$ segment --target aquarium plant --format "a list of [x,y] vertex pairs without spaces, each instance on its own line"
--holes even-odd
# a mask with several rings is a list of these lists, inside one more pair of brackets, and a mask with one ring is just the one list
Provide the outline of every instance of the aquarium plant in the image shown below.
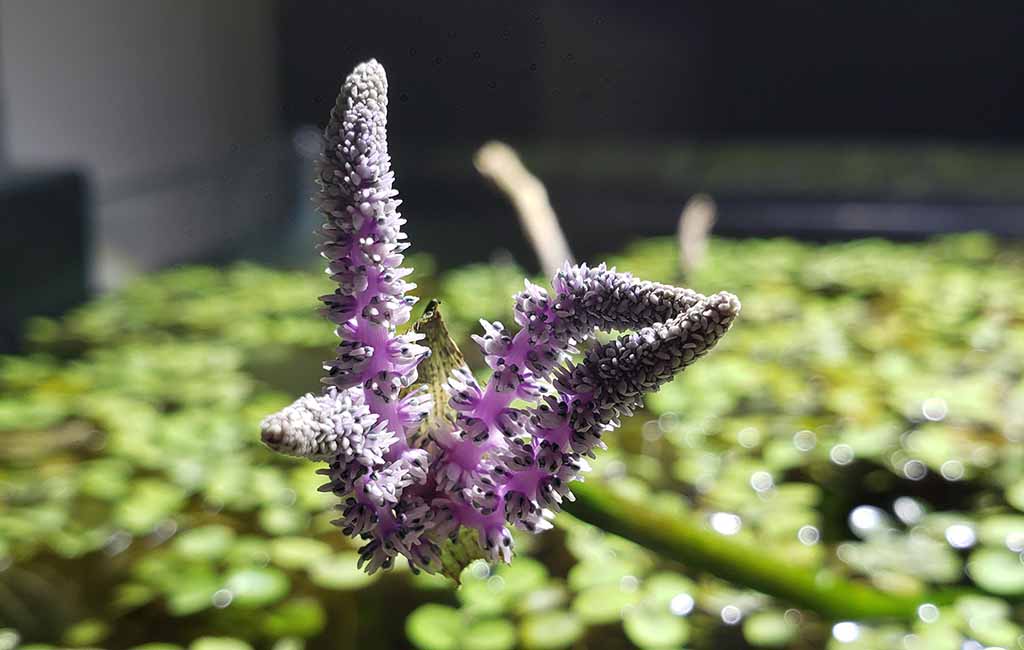
[[[183,267],[146,275],[57,319],[32,319],[25,352],[0,359],[0,648],[144,648],[148,650],[277,650],[414,647],[420,650],[711,649],[951,650],[1022,647],[1024,630],[1024,249],[980,233],[914,242],[874,240],[828,243],[711,237],[704,263],[681,270],[674,238],[639,239],[601,258],[640,277],[711,293],[724,286],[744,297],[743,319],[716,348],[713,363],[700,363],[647,397],[645,406],[606,434],[585,483],[575,482],[548,535],[512,531],[518,554],[512,564],[472,562],[455,581],[409,570],[404,554],[395,554],[393,571],[359,571],[356,541],[337,532],[334,494],[317,492],[316,462],[272,452],[253,433],[262,418],[316,385],[332,334],[315,312],[316,295],[335,292],[337,284],[318,270],[277,270],[242,262],[225,268]],[[400,397],[423,384],[433,406],[407,442],[418,449],[420,432],[457,427],[448,379],[466,364],[484,387],[492,371],[472,338],[480,314],[516,327],[514,295],[527,273],[506,254],[486,263],[448,269],[446,258],[405,251],[421,296],[439,296],[455,345],[448,340],[438,308],[414,306],[410,323],[432,353],[415,366],[419,377]],[[462,525],[458,549],[484,554],[476,530]],[[525,410],[543,403],[515,399],[508,407]]]
[[[605,446],[601,437],[643,404],[642,399],[710,350],[729,329],[741,306],[735,296],[724,291],[707,297],[691,290],[642,281],[607,266],[565,265],[553,278],[551,292],[528,281],[514,299],[515,333],[500,322],[481,321],[483,333],[474,337],[492,374],[482,386],[466,366],[454,368],[448,380],[448,404],[457,414],[421,435],[420,425],[429,410],[446,408],[432,403],[424,386],[416,387],[417,366],[430,352],[417,332],[398,334],[414,303],[402,254],[407,248],[387,145],[387,79],[383,66],[374,60],[358,65],[344,83],[324,134],[323,151],[317,163],[317,205],[325,219],[319,249],[337,289],[320,300],[341,341],[335,359],[326,363],[323,394],[307,394],[261,423],[262,440],[276,451],[326,462],[324,489],[340,497],[338,527],[347,535],[364,539],[359,562],[369,573],[391,566],[399,553],[415,568],[433,572],[442,568],[441,545],[461,539],[463,529],[471,529],[487,559],[511,562],[514,543],[509,526],[530,532],[549,530],[551,518],[589,467],[586,459]],[[591,346],[578,361],[570,357],[598,331],[631,331],[610,342]]]

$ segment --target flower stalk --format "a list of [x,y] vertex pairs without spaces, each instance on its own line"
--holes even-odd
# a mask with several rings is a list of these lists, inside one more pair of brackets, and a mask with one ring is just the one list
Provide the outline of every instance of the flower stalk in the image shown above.
[[576,518],[634,542],[666,558],[709,573],[738,585],[776,597],[787,603],[813,611],[829,620],[916,620],[919,605],[929,603],[942,606],[953,601],[957,593],[950,591],[905,595],[884,592],[863,583],[852,581],[830,572],[792,566],[790,562],[762,546],[755,546],[728,538],[716,533],[691,516],[668,517],[641,501],[624,496],[593,482],[573,487],[577,499],[564,509]]

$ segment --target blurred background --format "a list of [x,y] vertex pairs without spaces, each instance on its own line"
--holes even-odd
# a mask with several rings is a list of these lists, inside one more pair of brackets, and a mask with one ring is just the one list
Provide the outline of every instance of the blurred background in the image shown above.
[[[120,648],[155,642],[200,649],[406,647],[434,650],[530,648],[1024,648],[1020,599],[1024,591],[1024,261],[1016,242],[1024,233],[1024,17],[1017,2],[641,2],[525,0],[518,3],[290,0],[0,0],[0,353],[0,559],[0,648],[35,644]],[[332,332],[313,313],[324,286],[312,248],[311,163],[340,83],[355,64],[373,56],[386,65],[390,82],[390,144],[423,297],[441,296],[463,349],[477,318],[509,318],[511,294],[542,269],[509,201],[473,167],[474,152],[489,139],[508,141],[545,185],[576,258],[613,261],[643,277],[740,294],[745,318],[719,353],[665,390],[629,423],[597,472],[637,494],[668,493],[682,514],[781,552],[797,565],[848,574],[894,592],[945,586],[979,591],[933,620],[892,623],[827,621],[571,522],[537,542],[508,570],[477,569],[462,590],[406,574],[369,579],[353,571],[352,550],[330,531],[310,466],[269,456],[254,439],[259,417],[314,386]],[[698,192],[714,198],[714,229],[706,255],[680,259],[679,211]]]

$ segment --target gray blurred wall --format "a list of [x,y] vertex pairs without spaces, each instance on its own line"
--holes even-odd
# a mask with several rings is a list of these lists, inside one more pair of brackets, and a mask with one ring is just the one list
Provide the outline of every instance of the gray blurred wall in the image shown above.
[[6,157],[17,167],[75,166],[87,173],[93,185],[94,209],[92,229],[93,283],[110,287],[134,273],[221,250],[254,229],[281,218],[280,169],[275,156],[279,119],[275,0],[0,0],[0,60]]

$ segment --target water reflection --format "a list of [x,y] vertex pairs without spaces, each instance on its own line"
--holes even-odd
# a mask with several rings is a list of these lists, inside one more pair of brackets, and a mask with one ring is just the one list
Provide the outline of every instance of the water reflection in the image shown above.
[[857,640],[860,636],[860,626],[854,622],[845,621],[837,623],[833,626],[832,633],[833,637],[838,641],[842,643],[851,643]]
[[742,519],[737,515],[732,513],[720,512],[716,512],[711,515],[709,520],[712,528],[721,535],[731,536],[736,534],[741,530],[742,524]]

